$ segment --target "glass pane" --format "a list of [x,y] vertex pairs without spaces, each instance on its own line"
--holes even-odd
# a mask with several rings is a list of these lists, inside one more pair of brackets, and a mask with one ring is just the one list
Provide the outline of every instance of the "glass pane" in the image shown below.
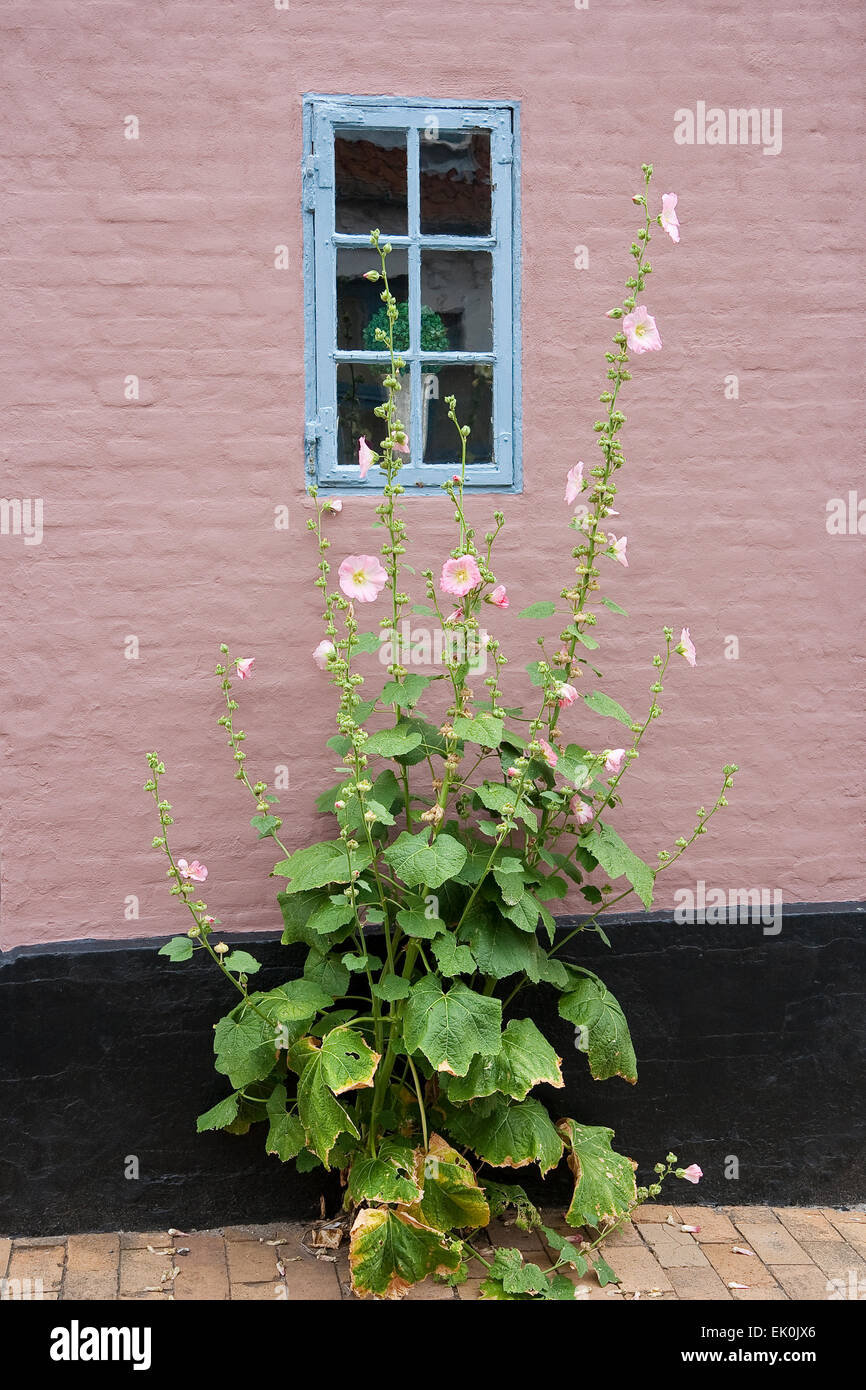
[[[337,435],[337,463],[341,466],[353,466],[357,471],[359,438],[363,435],[371,448],[378,450],[385,432],[384,421],[373,413],[375,408],[385,402],[388,392],[382,385],[383,370],[377,365],[342,362],[337,365],[338,430]],[[397,395],[398,415],[409,435],[410,405],[409,373],[401,375],[401,389]],[[381,485],[386,477],[379,468],[373,468],[368,476],[372,484]]]
[[422,235],[490,235],[491,221],[490,132],[481,130],[440,131],[425,129],[420,134],[420,228]]
[[335,228],[338,233],[368,234],[374,227],[389,235],[405,235],[407,231],[407,156],[405,131],[353,129],[340,129],[335,132]]
[[[369,282],[363,278],[365,272],[375,268],[378,260],[371,248],[340,248],[337,253],[337,348],[345,350],[383,351],[385,347],[374,338],[377,326],[387,332],[387,317],[381,299],[382,283]],[[397,248],[388,255],[388,274],[392,292],[397,299],[400,315],[395,325],[395,346],[402,351],[408,350],[408,314],[405,305],[408,293],[407,251]]]
[[421,263],[422,351],[447,351],[451,349],[473,351],[493,351],[492,308],[492,257],[487,251],[442,251],[422,248]]
[[457,401],[457,416],[461,425],[469,425],[471,433],[467,441],[467,464],[480,462],[489,463],[494,461],[493,434],[493,365],[476,363],[445,365],[422,364],[422,419],[423,457],[425,463],[460,465],[460,440],[453,422],[448,419],[446,397],[454,395]]

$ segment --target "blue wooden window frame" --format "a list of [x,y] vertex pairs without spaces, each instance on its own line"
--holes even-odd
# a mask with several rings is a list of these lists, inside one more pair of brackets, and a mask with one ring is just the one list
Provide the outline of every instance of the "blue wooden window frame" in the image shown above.
[[[335,232],[334,136],[339,127],[406,130],[408,160],[408,219],[406,236],[388,235],[393,248],[407,248],[410,280],[410,333],[414,349],[400,354],[406,362],[485,362],[494,366],[493,409],[494,460],[467,465],[467,487],[490,492],[518,491],[522,489],[520,368],[519,103],[385,97],[307,95],[304,99],[303,142],[306,412],[305,461],[307,480],[327,489],[379,492],[384,476],[375,468],[362,483],[355,467],[337,464],[337,363],[342,362],[378,362],[381,353],[337,350],[336,272],[338,248],[369,246],[368,237]],[[475,128],[490,130],[492,199],[490,236],[463,237],[420,234],[419,139],[432,118],[444,129]],[[420,352],[420,260],[422,248],[489,250],[492,257],[493,345],[492,352]],[[439,484],[453,473],[455,465],[421,463],[421,373],[406,371],[404,391],[411,381],[411,454],[401,468],[400,480],[408,492],[439,491]],[[371,247],[371,269],[378,261]],[[459,449],[455,438],[455,464]]]

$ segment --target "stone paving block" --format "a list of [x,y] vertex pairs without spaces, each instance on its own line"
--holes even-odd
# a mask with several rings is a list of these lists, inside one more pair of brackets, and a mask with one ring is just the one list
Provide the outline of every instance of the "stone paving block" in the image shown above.
[[480,1297],[480,1286],[483,1281],[479,1278],[474,1278],[470,1277],[463,1285],[458,1286],[458,1298],[462,1301],[477,1301]]
[[59,1289],[63,1273],[65,1257],[65,1245],[56,1243],[56,1239],[51,1245],[27,1246],[21,1247],[15,1240],[9,1262],[7,1278],[24,1280],[28,1279],[33,1283],[40,1278],[45,1293]]
[[0,1278],[4,1277],[6,1273],[9,1259],[11,1253],[12,1243],[11,1239],[4,1238],[0,1240]]
[[306,1232],[310,1229],[309,1225],[288,1222],[243,1226],[230,1226],[222,1228],[222,1233],[228,1243],[276,1240],[286,1244],[301,1240]]
[[825,1301],[833,1290],[827,1288],[828,1276],[813,1263],[798,1265],[786,1265],[770,1266],[770,1271],[784,1290],[792,1300]]
[[722,1209],[737,1226],[740,1219],[755,1223],[778,1223],[778,1218],[771,1208],[758,1206],[753,1207],[731,1206]]
[[854,1271],[854,1278],[864,1282],[863,1292],[866,1292],[866,1260],[847,1242],[841,1239],[835,1242],[827,1241],[803,1242],[803,1248],[809,1258],[831,1279],[848,1280],[850,1271]]
[[121,1251],[145,1248],[149,1246],[160,1249],[165,1249],[177,1245],[186,1245],[188,1242],[186,1237],[170,1237],[166,1231],[140,1233],[120,1232],[120,1243]]
[[406,1297],[406,1301],[455,1301],[455,1294],[454,1289],[446,1285],[436,1283],[431,1277],[412,1287]]
[[707,1243],[702,1248],[710,1262],[726,1285],[732,1281],[754,1286],[772,1286],[775,1280],[756,1255],[745,1256],[733,1253],[730,1244],[713,1244]]
[[286,1270],[286,1281],[289,1301],[332,1301],[341,1299],[342,1293],[336,1263],[329,1260],[319,1260],[313,1257],[305,1257],[298,1261],[290,1262],[295,1250],[285,1250],[280,1246],[280,1257],[284,1262]]
[[[534,1262],[546,1252],[542,1238],[536,1230],[525,1231],[512,1224],[510,1225],[497,1221],[486,1227],[491,1244],[500,1248],[512,1248],[520,1250],[526,1258]],[[570,1234],[576,1234],[572,1228],[567,1228]]]
[[120,1293],[117,1298],[117,1301],[171,1301],[171,1295],[168,1293],[155,1292],[149,1291],[150,1292],[130,1293]]
[[700,1231],[694,1234],[694,1239],[701,1243],[719,1243],[730,1240],[732,1244],[738,1243],[738,1233],[729,1217],[719,1210],[708,1207],[685,1207],[680,1206],[678,1210],[683,1223],[700,1227]]
[[779,1207],[774,1209],[779,1219],[795,1240],[837,1240],[839,1234],[835,1227],[828,1221],[821,1211]]
[[266,1301],[275,1302],[286,1299],[286,1285],[277,1277],[272,1283],[231,1283],[230,1290],[230,1297],[232,1301]]
[[732,1299],[736,1301],[788,1301],[785,1292],[776,1285],[770,1286],[753,1287],[745,1290],[730,1290]]
[[137,1295],[149,1289],[161,1287],[161,1276],[164,1271],[172,1267],[173,1257],[169,1255],[152,1253],[145,1249],[136,1248],[128,1250],[120,1250],[120,1271],[119,1294],[124,1295]]
[[609,1251],[605,1258],[621,1281],[619,1287],[622,1292],[634,1292],[639,1289],[644,1293],[655,1288],[664,1292],[671,1291],[672,1286],[666,1274],[654,1257],[650,1250],[645,1247],[621,1247]]
[[632,1215],[633,1221],[640,1225],[650,1223],[666,1223],[670,1215],[676,1224],[682,1224],[678,1208],[654,1203],[645,1203],[635,1209]]
[[176,1261],[181,1271],[174,1284],[174,1297],[180,1301],[229,1299],[229,1287],[225,1242],[222,1236],[197,1234],[183,1239],[183,1244],[190,1249],[189,1255],[177,1257]]
[[747,1246],[754,1251],[765,1264],[807,1264],[809,1258],[802,1246],[797,1242],[783,1224],[755,1223],[740,1219],[737,1224]]
[[669,1268],[668,1276],[679,1299],[685,1301],[731,1300],[731,1292],[709,1264],[705,1262],[704,1268]]
[[642,1228],[644,1239],[650,1247],[663,1268],[684,1267],[698,1268],[707,1266],[707,1260],[700,1246],[689,1233],[682,1232],[678,1226],[669,1226],[665,1224],[649,1223]]
[[277,1268],[278,1252],[279,1247],[270,1246],[263,1243],[249,1241],[227,1242],[226,1247],[230,1283],[249,1284],[278,1281],[281,1277]]
[[107,1300],[116,1298],[119,1281],[120,1245],[119,1234],[103,1234],[70,1236],[67,1241],[67,1260],[62,1292],[64,1300]]

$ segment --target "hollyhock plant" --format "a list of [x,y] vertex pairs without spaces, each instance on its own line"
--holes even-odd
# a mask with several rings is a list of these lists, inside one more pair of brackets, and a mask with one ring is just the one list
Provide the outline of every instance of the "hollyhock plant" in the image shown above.
[[339,566],[339,584],[342,591],[348,598],[365,603],[376,600],[387,582],[387,573],[378,557],[364,554],[347,556]]
[[[195,889],[207,870],[174,857],[171,804],[163,795],[164,764],[151,752],[147,783],[160,822],[154,845],[167,860],[170,891],[187,913],[187,932],[161,947],[172,962],[206,955],[233,994],[232,1007],[212,1033],[222,1097],[198,1119],[199,1130],[261,1128],[269,1160],[339,1175],[353,1291],[361,1298],[398,1298],[427,1274],[457,1284],[478,1269],[481,1298],[501,1301],[574,1299],[573,1274],[612,1284],[618,1277],[598,1253],[605,1239],[675,1176],[693,1184],[702,1174],[696,1163],[680,1170],[673,1152],[638,1187],[633,1160],[613,1148],[613,1130],[587,1121],[582,1090],[566,1085],[561,1058],[578,1052],[592,1079],[637,1082],[637,1061],[622,1007],[584,958],[585,933],[628,930],[603,916],[630,898],[649,910],[659,878],[686,852],[726,801],[737,766],[726,764],[715,804],[668,848],[653,848],[661,815],[639,829],[641,854],[619,835],[618,809],[637,750],[645,759],[674,652],[695,661],[687,628],[676,647],[669,625],[654,657],[648,702],[629,713],[604,690],[604,643],[625,612],[601,591],[612,557],[626,568],[626,540],[605,533],[624,467],[621,397],[634,365],[628,353],[652,348],[657,329],[638,303],[651,267],[645,257],[659,213],[650,211],[651,166],[644,166],[640,228],[606,360],[596,465],[569,469],[565,499],[586,509],[562,521],[562,546],[533,556],[534,570],[552,589],[501,625],[512,637],[522,623],[534,624],[536,658],[521,672],[480,624],[485,602],[503,608],[508,603],[499,538],[507,519],[498,509],[482,538],[475,516],[484,496],[466,504],[469,425],[460,422],[455,396],[443,398],[455,446],[443,492],[455,525],[450,558],[418,564],[408,532],[421,507],[403,502],[406,430],[397,413],[401,383],[411,387],[418,362],[401,360],[393,338],[399,309],[388,278],[389,245],[370,235],[379,264],[366,278],[381,287],[383,376],[378,451],[363,437],[358,448],[361,477],[377,461],[384,481],[376,516],[382,558],[357,541],[334,575],[329,558],[331,507],[315,486],[308,529],[317,544],[322,631],[313,659],[327,675],[337,725],[326,755],[337,777],[315,802],[324,827],[312,843],[298,840],[297,800],[284,830],[278,794],[248,771],[246,734],[237,727],[236,665],[224,643],[216,670],[235,776],[256,807],[249,824],[271,856],[284,943],[295,952],[288,980],[274,988],[255,987],[259,963],[249,952],[212,937],[217,923]],[[503,1168],[549,1173],[562,1163],[573,1178],[566,1223],[584,1234],[577,1246],[545,1227],[523,1188],[498,1181]],[[517,1248],[488,1250],[474,1235],[508,1210],[553,1251],[550,1260]],[[410,613],[425,616],[441,650],[423,659],[402,641]],[[603,749],[598,720],[629,730],[627,747]],[[556,998],[556,1022],[531,1007],[539,983]],[[365,606],[381,598],[374,621],[360,631]]]
[[240,659],[236,662],[238,677],[243,680],[251,677],[252,671],[251,669],[256,658],[246,658]]
[[684,657],[690,666],[696,667],[696,650],[690,636],[689,628],[685,627],[682,629],[680,641],[675,650]]
[[662,194],[662,210],[658,218],[659,224],[668,234],[674,243],[680,243],[679,222],[676,210],[678,199],[675,193]]
[[662,345],[661,338],[654,319],[649,313],[645,306],[637,306],[634,310],[625,316],[622,321],[629,349],[637,354],[661,349]]

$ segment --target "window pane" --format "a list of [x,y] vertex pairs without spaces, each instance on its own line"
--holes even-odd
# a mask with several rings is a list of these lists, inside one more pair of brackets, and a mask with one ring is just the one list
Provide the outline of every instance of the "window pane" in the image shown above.
[[437,139],[427,138],[434,132],[422,130],[420,142],[420,233],[434,235],[490,235],[491,223],[490,136],[488,131],[474,129],[457,131],[439,130]]
[[487,251],[444,251],[423,249],[421,259],[422,351],[446,351],[450,349],[473,351],[491,351],[493,346],[492,309],[492,258]]
[[[378,258],[371,248],[340,248],[337,253],[337,348],[344,350],[382,351],[386,348],[374,338],[377,326],[387,332],[387,319],[381,297],[382,283],[369,282],[363,278],[365,272],[376,268]],[[397,247],[387,257],[389,282],[400,307],[405,304],[408,293],[407,252]],[[408,350],[408,318],[406,309],[402,308],[395,326],[395,346],[402,351]]]
[[423,457],[425,463],[460,465],[460,443],[457,430],[448,416],[445,398],[453,394],[457,401],[456,411],[460,425],[469,425],[471,433],[467,441],[467,463],[494,462],[492,409],[493,403],[493,365],[479,364],[444,365],[422,364],[422,417]]
[[[361,436],[366,437],[369,446],[378,451],[385,432],[385,422],[374,414],[375,407],[384,404],[388,392],[382,385],[383,370],[377,365],[344,362],[337,365],[337,395],[338,411],[337,464],[343,466],[353,466],[357,471],[358,457],[358,442]],[[410,414],[409,372],[401,375],[401,389],[397,394],[398,415],[409,435]],[[376,467],[369,474],[370,482],[378,487],[384,483],[385,475]]]
[[405,131],[339,129],[335,133],[335,228],[338,233],[365,234],[376,228],[389,235],[405,235],[407,231],[407,156]]

